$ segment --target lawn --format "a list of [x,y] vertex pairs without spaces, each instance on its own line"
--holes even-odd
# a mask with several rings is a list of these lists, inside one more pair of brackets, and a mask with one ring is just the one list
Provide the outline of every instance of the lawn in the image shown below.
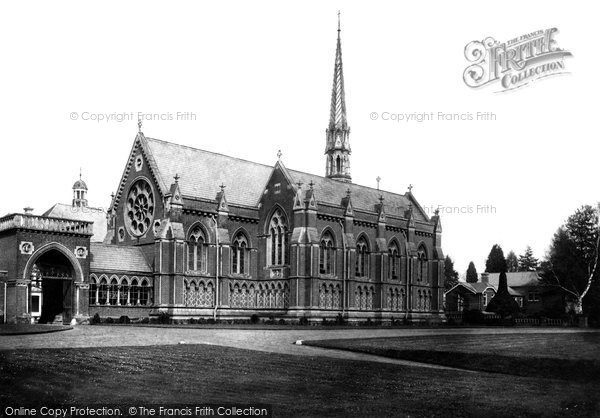
[[515,333],[495,335],[441,335],[408,337],[322,340],[303,342],[307,345],[361,352],[395,358],[462,368],[479,371],[502,373],[520,376],[532,376],[577,381],[600,383],[600,333],[550,334],[546,333],[522,334]]
[[85,404],[102,402],[108,404],[173,403],[259,403],[273,405],[275,416],[467,416],[595,415],[600,395],[595,384],[588,382],[567,382],[563,380],[411,367],[373,362],[286,355],[207,345],[179,345],[173,346],[117,347],[104,348],[17,350],[0,352],[0,406],[49,403],[64,403]]

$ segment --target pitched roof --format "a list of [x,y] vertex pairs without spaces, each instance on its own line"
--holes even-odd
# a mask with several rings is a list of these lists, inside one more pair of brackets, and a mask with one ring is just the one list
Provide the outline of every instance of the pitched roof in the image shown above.
[[78,207],[66,204],[57,203],[44,213],[42,216],[93,222],[93,235],[91,238],[91,242],[102,242],[107,234],[107,224],[106,213],[102,208],[82,207]]
[[268,180],[273,168],[269,166],[233,157],[180,145],[156,139],[146,138],[148,148],[159,172],[159,176],[163,182],[170,182],[162,185],[163,190],[169,190],[171,180],[178,173],[180,177],[179,183],[181,192],[184,197],[215,199],[216,195],[219,190],[219,185],[223,184],[227,186],[226,195],[229,202],[247,206],[256,206],[259,198]]
[[[498,288],[497,284],[485,283],[482,282],[470,283],[459,281],[459,283],[445,293],[448,293],[453,290],[458,286],[461,286],[465,288],[475,294],[481,294],[488,288],[490,288],[497,292]],[[517,291],[508,286],[509,294],[513,296],[523,296],[523,292]]]
[[97,272],[112,271],[134,272],[143,273],[152,273],[153,269],[146,259],[141,247],[104,244],[98,243],[91,243],[91,256],[90,269]]
[[[384,203],[385,213],[401,217],[405,217],[405,213],[409,208],[411,201],[406,195],[402,195],[352,183],[345,183],[324,177],[319,176],[294,170],[288,170],[295,183],[301,180],[303,184],[314,183],[313,187],[317,203],[321,202],[330,204],[340,206],[342,198],[346,196],[346,192],[349,188],[351,192],[351,199],[354,210],[365,210],[371,212],[377,212],[375,205],[379,204],[379,199],[381,195],[384,199]],[[415,209],[413,204],[413,215],[417,221],[427,221],[425,215],[420,211]]]
[[[510,272],[506,273],[508,286],[511,287],[536,286],[539,285],[539,274],[535,271],[528,271],[526,272]],[[499,277],[500,273],[488,273],[488,280],[490,284],[494,284],[497,288],[499,281]]]
[[[169,190],[170,184],[165,184],[176,175],[180,175],[179,185],[183,196],[199,199],[215,199],[220,184],[225,184],[227,200],[231,204],[255,207],[259,200],[273,170],[273,167],[225,155],[151,138],[142,137],[145,141],[152,160],[151,165],[158,171],[157,176],[163,190]],[[319,176],[294,170],[287,170],[295,184],[300,180],[305,184],[313,182],[317,202],[340,206],[342,198],[346,196],[346,189],[351,188],[353,208],[375,213],[375,205],[379,203],[379,197],[383,195],[386,214],[403,217],[412,200],[407,196],[350,183],[345,183]],[[421,210],[413,210],[415,220],[428,221],[426,214]],[[414,204],[418,207],[416,200]]]

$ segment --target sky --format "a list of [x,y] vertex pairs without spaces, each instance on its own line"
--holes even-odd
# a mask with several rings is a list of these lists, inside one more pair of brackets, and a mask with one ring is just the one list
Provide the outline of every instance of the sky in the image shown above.
[[[412,183],[414,195],[429,214],[441,205],[444,252],[450,255],[462,276],[471,260],[481,272],[493,243],[520,254],[529,244],[537,257],[543,257],[557,228],[580,206],[599,201],[597,120],[600,64],[595,33],[597,8],[592,2],[574,5],[552,1],[486,3],[476,2],[365,2],[341,1],[307,2],[254,1],[198,2],[115,1],[95,2],[3,2],[0,6],[1,65],[0,70],[0,193],[0,214],[20,212],[28,205],[39,215],[58,202],[71,202],[71,187],[82,169],[92,207],[108,207],[111,193],[116,190],[137,131],[137,112],[144,113],[143,132],[152,137],[274,165],[280,148],[286,167],[322,175],[325,169],[324,148],[329,109],[337,29],[337,10],[341,10],[343,60],[354,182],[374,187],[379,175],[382,189],[403,194]],[[502,42],[536,31],[556,27],[556,44],[574,55],[564,60],[566,74],[540,79],[521,89],[498,94],[495,87],[469,88],[462,79],[467,63],[463,50],[469,42],[490,37]],[[392,115],[434,112],[435,119],[421,122],[390,120]],[[473,114],[474,120],[437,120],[440,114]],[[477,112],[495,114],[493,120],[476,120]]]

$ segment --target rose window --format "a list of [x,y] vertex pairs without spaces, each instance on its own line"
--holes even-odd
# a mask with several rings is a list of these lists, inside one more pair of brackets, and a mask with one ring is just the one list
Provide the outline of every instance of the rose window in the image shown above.
[[140,236],[146,233],[151,227],[154,215],[154,198],[152,189],[146,181],[142,180],[138,180],[131,188],[129,192],[126,204],[125,216],[125,220],[131,232],[136,236]]

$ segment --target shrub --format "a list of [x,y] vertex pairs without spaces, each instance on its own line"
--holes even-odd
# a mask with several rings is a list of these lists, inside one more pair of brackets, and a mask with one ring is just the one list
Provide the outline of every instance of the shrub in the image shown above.
[[147,317],[143,317],[145,318],[142,318],[141,322],[142,324],[146,324],[150,323],[150,319]]
[[339,313],[338,314],[335,320],[335,324],[338,325],[343,325],[345,324],[345,320],[342,315],[343,314]]
[[105,321],[106,324],[112,324],[114,323],[114,319],[111,317],[107,317]]
[[209,324],[214,325],[212,324],[216,324],[216,322],[214,318],[210,318],[208,319],[207,319],[206,323]]
[[90,319],[90,323],[91,325],[100,324],[101,322],[101,318],[99,314],[98,313],[94,313],[96,314]]
[[372,322],[371,318],[367,318],[365,325],[368,326],[372,326],[373,324],[373,320]]
[[124,324],[129,324],[131,322],[129,317],[126,315],[124,315],[119,318],[119,323]]
[[198,322],[198,320],[194,318],[190,318],[189,320],[189,324],[197,324]]
[[309,322],[307,317],[305,316],[304,316],[299,319],[299,325],[305,326],[308,325]]
[[257,314],[253,314],[250,319],[250,321],[252,324],[256,324],[259,323],[260,319],[258,315]]
[[327,326],[328,324],[328,322],[326,318],[322,318],[322,324],[323,326]]
[[286,323],[286,322],[282,317],[280,320],[279,318],[278,324],[281,325],[285,325]]

